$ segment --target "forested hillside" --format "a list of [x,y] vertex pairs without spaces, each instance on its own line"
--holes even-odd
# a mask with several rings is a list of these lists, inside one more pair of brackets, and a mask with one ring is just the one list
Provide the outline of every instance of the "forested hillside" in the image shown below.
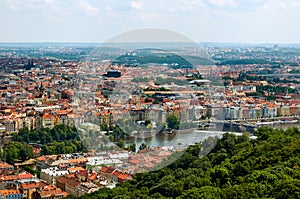
[[[273,129],[266,127],[262,127],[255,134],[259,137],[255,140],[249,139],[247,135],[237,136],[230,134],[226,134],[219,140],[214,148],[207,156],[199,157],[199,152],[201,148],[200,144],[191,147],[177,160],[172,164],[160,170],[149,173],[144,173],[136,175],[134,181],[128,182],[121,184],[114,189],[102,189],[95,193],[82,196],[82,199],[89,198],[194,198],[196,199],[203,198],[280,198],[284,199],[291,198],[300,198],[300,131],[296,128],[291,128],[285,131],[280,129]],[[202,143],[206,145],[210,143]]]

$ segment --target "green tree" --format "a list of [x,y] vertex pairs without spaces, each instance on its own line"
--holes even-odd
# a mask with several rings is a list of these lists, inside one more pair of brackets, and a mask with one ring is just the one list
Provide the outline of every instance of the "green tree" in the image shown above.
[[178,129],[179,127],[180,122],[179,121],[176,117],[176,116],[172,114],[167,117],[167,122],[168,128],[173,129]]
[[128,146],[128,151],[136,152],[136,144],[134,143]]
[[1,159],[6,162],[10,164],[13,164],[19,160],[23,161],[33,157],[33,150],[31,146],[24,142],[20,143],[21,142],[10,142],[12,143],[8,143],[5,147],[4,145],[3,151],[1,154]]
[[142,143],[139,147],[139,150],[143,150],[144,149],[149,148],[149,145],[148,147],[146,143]]

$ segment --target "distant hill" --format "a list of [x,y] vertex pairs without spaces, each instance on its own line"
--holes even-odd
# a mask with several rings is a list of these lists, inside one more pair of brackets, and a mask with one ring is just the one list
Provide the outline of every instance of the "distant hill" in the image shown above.
[[271,62],[266,60],[260,59],[236,59],[232,60],[227,60],[216,64],[219,65],[239,65],[254,64],[271,64]]
[[138,66],[152,64],[163,64],[168,65],[173,68],[191,68],[196,65],[214,65],[215,63],[211,59],[202,57],[187,55],[182,55],[174,53],[168,52],[164,52],[156,51],[152,49],[147,50],[149,51],[141,50],[143,51],[138,51],[117,57],[117,58],[111,63],[120,65],[121,64],[129,66]]

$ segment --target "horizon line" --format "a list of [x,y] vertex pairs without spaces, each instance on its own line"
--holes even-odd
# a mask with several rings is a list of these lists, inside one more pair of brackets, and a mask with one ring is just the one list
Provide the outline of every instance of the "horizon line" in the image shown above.
[[193,42],[185,41],[165,41],[167,42],[162,41],[152,42],[153,41],[147,42],[148,41],[142,42],[138,41],[136,42],[132,41],[124,42],[108,42],[102,41],[104,42],[90,41],[0,41],[0,44],[7,43],[11,44],[24,43],[72,43],[79,43],[86,44],[84,43],[98,44],[102,44],[109,43],[107,44],[114,43],[207,43],[234,44],[300,44],[300,42],[253,42],[235,41],[197,41]]

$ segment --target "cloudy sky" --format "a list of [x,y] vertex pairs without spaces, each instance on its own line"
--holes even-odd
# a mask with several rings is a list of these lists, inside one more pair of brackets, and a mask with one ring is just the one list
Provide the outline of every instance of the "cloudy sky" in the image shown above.
[[41,42],[101,42],[121,33],[135,29],[151,27],[169,29],[183,34],[195,41],[204,42],[232,42],[269,43],[300,43],[300,0],[0,0],[0,22],[1,26],[0,35],[0,42],[14,42],[19,41],[32,42],[36,41]]

